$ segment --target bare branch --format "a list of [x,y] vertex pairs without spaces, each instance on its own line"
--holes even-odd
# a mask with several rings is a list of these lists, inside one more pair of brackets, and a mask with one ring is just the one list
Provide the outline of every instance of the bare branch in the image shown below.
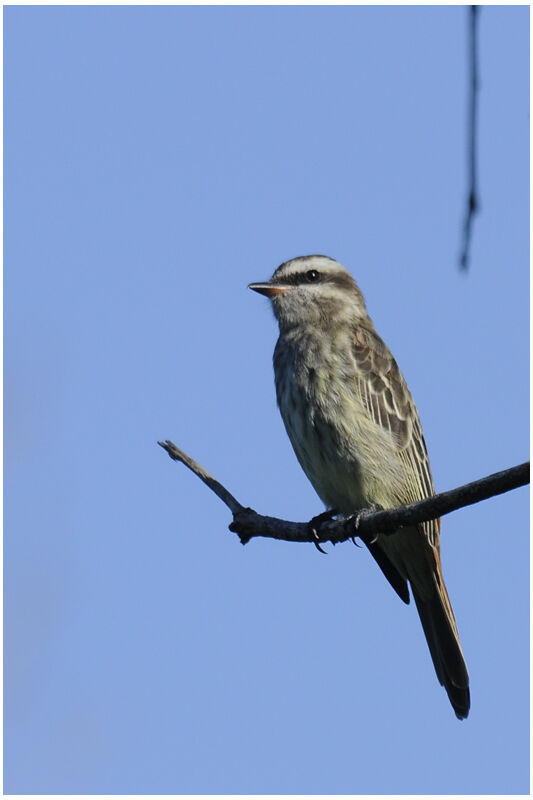
[[228,526],[230,530],[237,533],[242,543],[247,543],[252,537],[263,537],[294,542],[330,542],[334,544],[357,536],[364,540],[371,540],[376,534],[393,535],[403,527],[434,519],[461,508],[528,484],[530,480],[530,466],[528,462],[488,476],[473,482],[412,504],[384,510],[363,510],[345,519],[333,519],[324,521],[313,531],[309,523],[292,522],[258,514],[254,511],[241,505],[228,490],[195,461],[168,440],[157,442],[173,459],[182,462],[192,471],[226,504],[233,514],[233,522]]
[[200,465],[181,450],[169,440],[165,440],[165,442],[158,441],[159,445],[166,450],[170,457],[174,460],[179,461],[189,468],[196,475],[225,503],[232,512],[234,516],[245,509],[228,490],[221,484]]

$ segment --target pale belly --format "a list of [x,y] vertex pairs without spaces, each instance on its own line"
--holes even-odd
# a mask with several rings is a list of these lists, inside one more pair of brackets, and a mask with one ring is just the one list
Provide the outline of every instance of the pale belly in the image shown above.
[[373,504],[385,507],[394,507],[402,493],[402,467],[396,446],[390,434],[374,423],[353,390],[354,382],[347,378],[341,381],[335,380],[331,370],[301,367],[287,374],[284,379],[276,377],[278,405],[297,458],[317,493],[328,508],[334,508],[345,515]]

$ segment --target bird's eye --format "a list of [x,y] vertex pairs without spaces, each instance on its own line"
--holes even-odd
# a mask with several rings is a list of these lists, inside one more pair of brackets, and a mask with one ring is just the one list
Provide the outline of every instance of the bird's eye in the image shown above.
[[314,270],[309,270],[306,274],[306,278],[308,282],[314,282],[318,281],[319,277],[319,275],[318,271]]

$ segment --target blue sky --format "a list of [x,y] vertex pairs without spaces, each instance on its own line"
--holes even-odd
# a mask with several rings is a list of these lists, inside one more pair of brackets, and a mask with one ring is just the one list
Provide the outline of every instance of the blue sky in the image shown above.
[[471,268],[466,276],[457,269],[466,187],[467,11],[458,7],[19,7],[4,8],[5,586],[4,790],[9,793],[520,793],[529,792],[529,554],[528,489],[522,489],[455,513],[443,520],[442,561],[471,677],[472,715],[460,724],[435,677],[415,608],[401,604],[366,551],[346,543],[321,556],[313,546],[256,540],[243,547],[227,529],[230,513],[210,491],[155,444],[169,437],[223,481],[242,503],[270,515],[305,521],[323,509],[291,450],[275,402],[271,358],[277,332],[267,301],[245,289],[290,257],[319,251],[342,261],[356,276],[377,329],[392,349],[417,401],[439,491],[528,459],[529,129],[529,8],[484,6],[480,15],[479,217],[475,220]]

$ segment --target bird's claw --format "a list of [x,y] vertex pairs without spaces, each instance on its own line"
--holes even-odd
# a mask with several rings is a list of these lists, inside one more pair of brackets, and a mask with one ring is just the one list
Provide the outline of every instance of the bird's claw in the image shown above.
[[[370,515],[382,509],[382,507],[373,503],[368,506],[359,510],[352,515],[353,523],[355,530],[358,530],[361,520]],[[375,533],[372,538],[365,538],[364,540],[367,545],[374,544],[378,539],[379,534]],[[355,536],[352,537],[353,543],[357,545],[355,541]]]
[[319,552],[327,555],[327,552],[320,546],[320,539],[318,535],[317,528],[319,529],[321,525],[324,521],[328,521],[334,518],[337,513],[335,509],[328,510],[312,518],[308,524],[309,533],[313,536],[313,543]]
[[321,546],[319,542],[320,541],[317,533],[315,529],[311,529],[311,532],[316,539],[313,543],[318,551],[323,554],[327,555],[327,553]]

